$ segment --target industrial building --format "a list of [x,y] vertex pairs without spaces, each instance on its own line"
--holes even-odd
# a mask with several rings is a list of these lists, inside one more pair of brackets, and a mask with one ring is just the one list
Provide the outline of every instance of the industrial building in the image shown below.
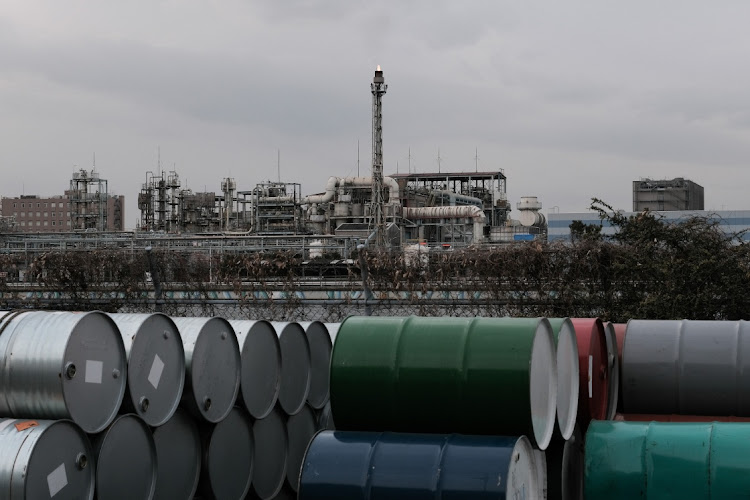
[[644,210],[661,211],[704,210],[704,188],[697,183],[680,177],[669,180],[656,180],[644,178],[633,182],[633,212],[640,212]]
[[97,172],[82,169],[72,174],[69,188],[64,195],[56,195],[48,197],[40,197],[36,195],[25,195],[3,198],[1,209],[4,230],[23,233],[38,232],[109,231],[122,231],[124,227],[124,196],[109,195],[107,191],[107,180],[101,178]]

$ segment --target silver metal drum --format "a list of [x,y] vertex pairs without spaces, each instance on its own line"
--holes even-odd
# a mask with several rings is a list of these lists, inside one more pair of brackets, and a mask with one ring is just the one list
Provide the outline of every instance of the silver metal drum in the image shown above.
[[185,353],[186,367],[186,384],[183,393],[183,402],[188,409],[211,423],[218,423],[227,416],[234,405],[238,395],[240,380],[240,356],[238,340],[232,327],[227,320],[218,317],[208,318],[182,318],[173,318],[181,334]]
[[96,484],[97,498],[111,500],[152,499],[155,491],[157,470],[157,461],[156,450],[151,430],[140,417],[134,414],[120,416],[103,432],[92,437],[96,458]]
[[301,411],[287,419],[288,451],[287,482],[295,492],[298,490],[299,480],[304,456],[309,444],[317,431],[317,424],[316,417],[312,409],[307,404]]
[[158,426],[164,424],[172,415],[178,406],[182,395],[185,377],[185,358],[183,345],[177,327],[169,317],[160,313],[154,314],[108,314],[118,326],[123,339],[128,358],[127,392],[123,404],[123,411],[137,413],[149,426]]
[[0,419],[0,498],[7,500],[92,500],[95,491],[93,456],[91,445],[85,433],[76,425],[69,421]]
[[157,477],[154,500],[189,500],[193,498],[196,492],[201,469],[201,442],[197,424],[187,411],[179,408],[165,424],[153,429],[153,437],[156,449],[157,461]]
[[282,408],[289,416],[298,412],[304,407],[310,388],[310,349],[306,334],[303,328],[296,322],[285,323],[281,322],[272,322],[280,341],[282,366],[281,371],[281,384],[279,396],[279,402]]
[[67,312],[27,311],[27,312],[0,312],[0,416],[52,419],[70,419],[88,433],[99,432],[110,424],[117,414],[125,393],[127,370],[126,354],[122,338],[114,321],[103,312],[72,313]]
[[281,380],[281,351],[278,337],[271,323],[264,321],[238,320],[229,320],[234,329],[239,341],[241,356],[241,379],[240,388],[244,405],[252,417],[259,419],[266,417],[272,410],[277,401],[279,393]]
[[300,324],[305,330],[309,344],[310,354],[311,371],[310,388],[307,399],[308,404],[314,409],[322,409],[329,400],[329,385],[330,363],[332,347],[331,339],[327,328],[324,323],[317,321],[312,322],[301,322]]
[[254,446],[252,424],[250,417],[244,409],[239,407],[234,407],[225,419],[214,425],[202,424],[203,463],[199,489],[201,495],[207,498],[218,500],[242,500],[248,493],[253,475],[253,466]]
[[265,417],[254,422],[253,426],[254,448],[254,466],[252,486],[254,497],[263,500],[269,500],[279,493],[286,479],[288,442],[287,435],[286,416],[280,408],[276,407]]
[[336,323],[324,323],[325,326],[329,334],[330,338],[332,344],[336,343],[335,342],[336,337],[341,324],[342,323],[338,322]]

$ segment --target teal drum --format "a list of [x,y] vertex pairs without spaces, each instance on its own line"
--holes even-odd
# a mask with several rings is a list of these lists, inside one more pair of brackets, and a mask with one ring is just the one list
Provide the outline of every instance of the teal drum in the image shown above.
[[554,429],[557,389],[557,373],[555,345],[551,326],[546,319],[422,317],[386,318],[388,317],[348,317],[341,325],[333,349],[331,364],[331,408],[338,429],[344,430],[503,435],[529,435],[540,449],[546,449]]
[[750,487],[750,423],[680,423],[592,421],[587,434],[585,448],[585,498],[631,499],[635,498],[656,499],[689,498],[721,499],[746,498]]
[[526,437],[476,436],[332,431],[323,431],[316,435],[309,446],[304,459],[298,496],[299,500],[461,500],[540,499],[544,495],[543,473],[537,460],[542,453],[534,450]]

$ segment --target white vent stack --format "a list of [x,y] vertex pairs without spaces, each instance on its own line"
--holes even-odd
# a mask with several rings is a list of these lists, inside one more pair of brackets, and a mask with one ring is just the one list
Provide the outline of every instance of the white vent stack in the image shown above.
[[517,208],[520,212],[519,221],[524,227],[538,227],[546,225],[546,218],[540,211],[542,208],[542,204],[538,200],[536,196],[526,196],[521,197],[521,201],[517,203]]

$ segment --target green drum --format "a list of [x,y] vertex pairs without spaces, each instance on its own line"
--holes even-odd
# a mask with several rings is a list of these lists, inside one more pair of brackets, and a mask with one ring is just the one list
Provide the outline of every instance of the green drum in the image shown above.
[[338,429],[400,432],[511,435],[529,435],[540,449],[547,448],[554,428],[557,386],[556,350],[551,326],[546,319],[425,317],[353,317],[346,319],[340,326],[332,353],[330,381],[331,385],[331,408]]

